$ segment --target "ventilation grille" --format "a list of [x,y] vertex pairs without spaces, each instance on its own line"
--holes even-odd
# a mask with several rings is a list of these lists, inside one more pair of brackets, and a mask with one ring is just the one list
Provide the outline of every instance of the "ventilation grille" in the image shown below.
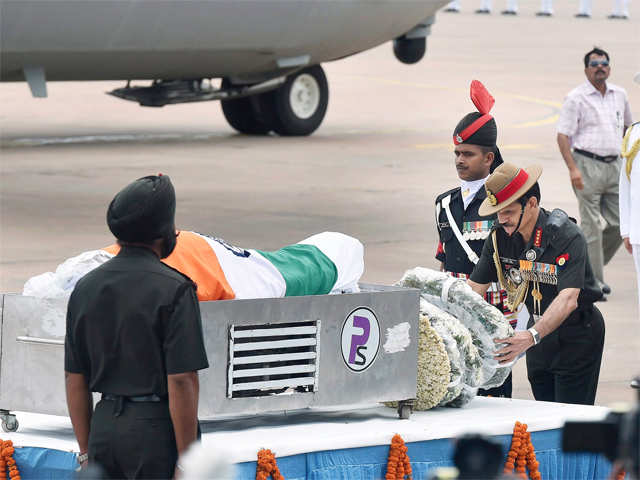
[[318,382],[318,370],[319,346],[318,333],[320,329],[320,321],[303,322],[263,325],[230,326],[229,337],[229,360],[227,397],[232,398],[257,397],[286,394],[312,392],[316,391]]

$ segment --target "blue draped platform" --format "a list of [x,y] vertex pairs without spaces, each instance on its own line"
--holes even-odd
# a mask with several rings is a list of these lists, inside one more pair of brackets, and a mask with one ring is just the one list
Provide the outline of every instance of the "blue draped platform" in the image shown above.
[[[528,424],[543,480],[577,480],[606,479],[611,467],[603,456],[592,454],[566,454],[561,451],[561,427],[566,418],[599,419],[607,412],[604,408],[515,400],[478,398],[464,409],[441,409],[416,413],[408,420],[398,420],[393,410],[381,407],[354,411],[293,413],[229,419],[203,423],[202,450],[227,458],[236,465],[236,479],[241,480],[255,480],[257,450],[269,447],[276,455],[279,468],[286,480],[376,480],[384,478],[390,442],[394,433],[399,433],[406,442],[415,479],[423,479],[432,468],[452,465],[453,438],[462,433],[487,433],[503,445],[505,459],[515,419]],[[77,454],[66,450],[76,448],[70,423],[67,418],[22,414],[21,419],[21,432],[2,436],[12,439],[17,446],[15,457],[23,479],[58,479],[73,478]]]
[[[389,450],[389,445],[307,453],[277,459],[278,467],[286,480],[378,480],[384,478]],[[603,456],[592,454],[566,454],[561,451],[561,430],[555,430],[532,433],[532,439],[540,465],[539,469],[543,479],[574,480],[606,480],[612,466]],[[452,465],[453,442],[448,438],[428,441],[407,443],[408,451],[415,479],[423,479],[434,468]],[[237,478],[244,480],[255,480],[256,462],[245,462],[237,465]],[[511,440],[510,435],[492,437],[503,444],[505,459]]]

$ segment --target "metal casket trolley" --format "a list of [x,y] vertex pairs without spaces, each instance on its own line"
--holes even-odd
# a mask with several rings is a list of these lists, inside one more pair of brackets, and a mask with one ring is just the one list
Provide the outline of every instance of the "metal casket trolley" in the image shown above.
[[[419,328],[418,324],[419,292],[414,289],[362,284],[360,293],[260,299],[200,302],[205,341],[210,367],[200,373],[199,418],[208,419],[223,415],[246,415],[272,411],[348,406],[386,401],[399,401],[398,412],[401,418],[409,418],[416,393],[418,344]],[[18,422],[13,410],[66,416],[63,363],[66,301],[3,294],[1,298],[0,379],[0,417],[4,431],[17,431]]]

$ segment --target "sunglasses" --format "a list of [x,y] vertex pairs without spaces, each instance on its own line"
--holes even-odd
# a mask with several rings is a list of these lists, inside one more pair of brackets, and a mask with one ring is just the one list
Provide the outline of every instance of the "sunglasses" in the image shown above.
[[606,67],[609,66],[609,61],[607,60],[597,61],[593,60],[589,62],[589,66],[594,68],[600,66]]

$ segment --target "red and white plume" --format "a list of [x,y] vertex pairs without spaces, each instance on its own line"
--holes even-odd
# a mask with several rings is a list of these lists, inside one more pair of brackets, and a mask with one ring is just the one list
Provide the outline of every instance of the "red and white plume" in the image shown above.
[[477,80],[472,80],[470,87],[470,96],[472,101],[480,113],[484,115],[489,113],[493,106],[495,102],[494,97],[489,93],[485,87],[481,82]]

